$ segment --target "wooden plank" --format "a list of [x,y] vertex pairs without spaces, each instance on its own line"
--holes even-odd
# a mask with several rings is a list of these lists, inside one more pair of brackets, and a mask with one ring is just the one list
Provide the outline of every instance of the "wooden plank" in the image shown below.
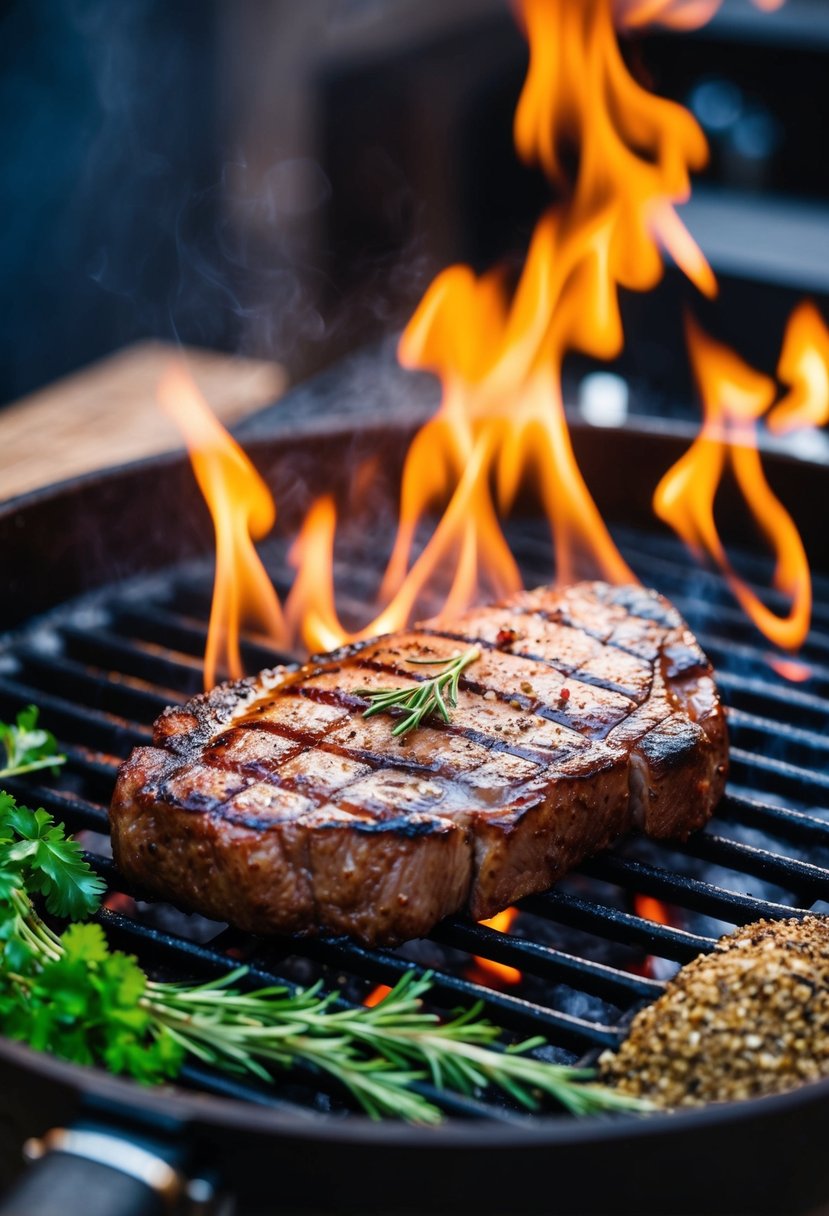
[[272,362],[240,358],[220,352],[149,341],[131,345],[0,410],[0,500],[90,471],[181,448],[180,435],[156,404],[156,388],[164,371],[174,359],[183,357],[211,408],[227,427],[280,397],[288,381],[283,366]]

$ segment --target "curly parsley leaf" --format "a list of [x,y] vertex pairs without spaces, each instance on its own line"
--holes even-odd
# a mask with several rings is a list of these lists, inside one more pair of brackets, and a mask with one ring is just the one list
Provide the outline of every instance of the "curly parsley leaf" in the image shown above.
[[17,775],[45,768],[56,770],[59,765],[65,762],[65,756],[60,753],[54,735],[38,726],[39,711],[36,706],[30,705],[18,713],[14,724],[0,722],[0,745],[5,753],[5,763],[0,769],[0,778]]
[[14,939],[5,945],[0,983],[0,1021],[7,1036],[26,1042],[37,1050],[46,1051],[76,1063],[89,1064],[104,1061],[111,1070],[127,1074],[144,1083],[158,1082],[179,1073],[183,1050],[163,1027],[159,1027],[141,1000],[147,988],[147,979],[134,957],[110,951],[101,928],[96,924],[73,925],[60,937],[61,956],[47,961],[22,953]]
[[19,887],[44,895],[49,913],[69,919],[88,918],[97,908],[106,885],[84,860],[79,844],[67,838],[63,824],[55,824],[54,819],[43,809],[33,810],[19,804],[8,794],[0,792],[0,893]]

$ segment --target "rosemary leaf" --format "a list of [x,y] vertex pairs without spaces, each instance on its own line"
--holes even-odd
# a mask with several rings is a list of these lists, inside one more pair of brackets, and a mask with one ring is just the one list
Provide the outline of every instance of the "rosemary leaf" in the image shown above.
[[363,716],[370,717],[380,713],[393,713],[399,720],[392,732],[392,736],[401,736],[419,727],[425,718],[436,715],[450,723],[450,710],[457,705],[460,678],[463,671],[480,657],[480,648],[476,646],[462,654],[451,656],[445,659],[413,658],[405,660],[410,664],[442,667],[439,673],[408,688],[362,688],[354,690],[354,694],[371,702]]

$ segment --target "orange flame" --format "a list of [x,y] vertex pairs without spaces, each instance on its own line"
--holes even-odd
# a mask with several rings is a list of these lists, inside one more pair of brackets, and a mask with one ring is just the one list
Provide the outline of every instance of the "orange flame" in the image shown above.
[[240,628],[243,622],[261,631],[276,642],[284,641],[285,630],[278,598],[253,545],[253,539],[260,539],[270,531],[276,516],[271,493],[239,446],[215,418],[183,364],[172,365],[159,383],[158,398],[161,408],[178,425],[189,451],[194,472],[212,516],[216,539],[216,569],[204,669],[204,683],[207,690],[215,685],[218,668],[224,668],[232,678],[239,678],[243,673],[239,644]]
[[[511,966],[497,962],[488,958],[475,956],[474,961],[478,968],[498,980],[501,984],[514,985],[521,982],[523,977],[521,971]],[[502,933],[508,933],[518,914],[518,909],[514,907],[508,907],[493,917],[478,923]]]
[[[446,583],[445,613],[459,612],[486,591],[497,597],[520,587],[520,576],[499,522],[513,507],[521,489],[532,486],[546,513],[554,539],[558,580],[568,583],[585,570],[613,581],[635,581],[601,518],[575,461],[562,402],[561,371],[565,354],[576,349],[599,358],[614,358],[624,345],[617,288],[648,290],[662,277],[664,249],[706,295],[716,293],[715,276],[674,210],[690,193],[689,173],[707,159],[706,141],[692,116],[675,103],[653,96],[633,80],[618,48],[611,0],[521,0],[520,13],[530,44],[530,66],[515,116],[515,143],[524,160],[540,164],[562,194],[562,203],[542,217],[531,240],[524,268],[512,292],[501,272],[476,277],[468,267],[452,266],[435,279],[402,336],[398,356],[405,367],[434,372],[444,389],[439,413],[419,431],[408,453],[403,476],[398,536],[379,592],[384,608],[360,633],[349,635],[338,619],[331,576],[335,520],[332,503],[315,504],[293,554],[301,572],[288,604],[288,619],[312,649],[400,627],[410,619],[426,589]],[[444,510],[426,548],[412,561],[415,536],[430,510]],[[579,152],[576,173],[567,170],[565,152],[574,146]]]
[[[655,513],[673,528],[699,557],[706,555],[720,567],[738,601],[763,634],[782,649],[795,650],[803,643],[810,625],[812,594],[808,559],[796,526],[766,480],[757,443],[758,424],[777,396],[775,382],[752,369],[731,351],[717,343],[689,319],[687,333],[694,373],[703,402],[704,419],[701,432],[688,451],[659,482],[653,501]],[[829,333],[815,309],[806,303],[791,314],[777,375],[791,389],[769,414],[769,423],[781,432],[814,420],[825,421],[829,412]],[[731,566],[714,518],[715,499],[727,466],[731,467],[741,494],[772,549],[776,560],[773,585],[791,600],[791,609],[782,617],[772,612]]]
[[647,895],[635,894],[634,899],[634,909],[637,916],[655,923],[666,926],[670,926],[672,922],[666,905],[656,898]]
[[[617,21],[629,27],[637,27],[657,23],[679,29],[689,30],[698,28],[708,22],[720,8],[724,0],[616,0],[615,6]],[[752,0],[756,7],[768,13],[781,8],[785,0]]]
[[773,408],[768,415],[767,424],[771,433],[783,435],[805,426],[819,427],[829,422],[829,330],[815,306],[810,301],[804,301],[794,310],[786,330],[781,356],[777,371],[778,379],[789,387],[789,391]]
[[[702,23],[718,6],[714,0],[516,0],[530,47],[529,71],[515,111],[514,138],[520,157],[543,168],[558,192],[558,202],[538,223],[516,283],[496,270],[478,277],[467,266],[451,266],[432,283],[401,338],[398,357],[403,366],[436,374],[443,385],[440,410],[414,437],[403,472],[398,533],[379,591],[380,612],[352,634],[338,616],[333,575],[337,513],[332,499],[319,499],[310,510],[290,556],[298,572],[282,621],[280,606],[252,545],[274,522],[270,495],[239,449],[204,408],[193,385],[175,374],[160,394],[186,433],[200,485],[213,510],[217,537],[217,571],[204,680],[210,686],[220,663],[240,675],[239,624],[246,617],[279,642],[300,635],[312,651],[404,626],[430,593],[445,590],[444,613],[458,613],[485,593],[498,597],[520,587],[520,575],[500,524],[524,491],[533,491],[547,515],[555,547],[556,578],[567,583],[587,572],[614,581],[636,581],[610,536],[576,464],[562,401],[561,372],[568,352],[612,359],[623,349],[618,289],[649,290],[661,279],[666,253],[704,295],[716,294],[714,274],[675,210],[690,195],[690,172],[706,163],[707,143],[695,119],[681,106],[647,92],[630,74],[618,44],[614,21],[631,26],[654,20],[685,26]],[[747,441],[774,398],[773,384],[721,351],[722,376],[703,393],[710,416],[696,445],[659,488],[657,510],[697,547],[727,564],[713,521],[713,499],[727,459],[779,555],[778,581],[794,600],[790,619],[775,618],[729,568],[736,595],[779,643],[793,649],[809,618],[809,589],[795,528],[764,480],[756,451]],[[825,350],[815,359],[822,321],[806,304],[788,335],[778,374],[791,390],[769,415],[769,427],[781,433],[801,424],[819,425],[829,411]],[[425,548],[415,557],[416,540],[431,513],[442,512]],[[714,405],[723,384],[731,385],[726,404]]]
[[382,1002],[391,992],[392,988],[384,984],[380,984],[375,987],[365,998],[362,1003],[365,1008],[373,1008]]
[[803,683],[812,678],[813,670],[808,664],[795,660],[772,655],[768,660],[770,668],[783,678],[794,683]]

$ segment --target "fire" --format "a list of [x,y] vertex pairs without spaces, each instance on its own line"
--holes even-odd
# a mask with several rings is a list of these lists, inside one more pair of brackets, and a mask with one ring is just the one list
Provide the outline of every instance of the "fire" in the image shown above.
[[[513,985],[521,982],[522,978],[521,971],[511,966],[499,963],[484,957],[475,956],[474,962],[480,970],[495,978],[500,984]],[[508,907],[493,917],[479,923],[502,933],[508,933],[518,914],[518,909],[514,907]]]
[[286,637],[279,600],[252,542],[265,536],[275,523],[275,508],[271,494],[245,454],[215,418],[183,364],[173,364],[158,385],[159,405],[180,428],[188,448],[197,481],[210,509],[216,535],[216,569],[204,669],[205,689],[213,688],[219,670],[224,668],[233,679],[244,675],[239,644],[241,624],[251,625],[278,643]]
[[[615,9],[618,22],[631,28],[656,23],[667,25],[677,29],[695,29],[707,23],[721,7],[723,0],[616,0]],[[756,7],[768,13],[782,7],[785,0],[752,0]]]
[[[665,250],[704,294],[716,293],[715,276],[674,210],[690,194],[690,171],[704,165],[708,149],[697,123],[684,108],[646,92],[631,76],[619,51],[611,0],[522,0],[518,10],[530,44],[530,66],[515,116],[515,143],[522,158],[543,168],[562,198],[540,221],[530,243],[526,263],[513,288],[498,270],[477,277],[467,266],[451,266],[433,282],[402,336],[398,356],[405,367],[433,372],[443,384],[441,408],[416,436],[406,459],[401,495],[399,531],[380,590],[383,610],[357,634],[350,636],[338,620],[330,572],[335,524],[332,504],[315,504],[294,554],[301,568],[287,614],[312,649],[400,627],[410,619],[426,589],[447,583],[444,612],[458,612],[484,593],[500,596],[520,587],[520,576],[499,522],[513,508],[519,491],[531,486],[547,514],[555,546],[557,579],[568,583],[585,571],[615,581],[636,581],[613,542],[576,464],[562,402],[561,374],[564,357],[575,350],[601,358],[615,357],[624,345],[617,289],[649,290],[661,279]],[[435,508],[443,512],[426,548],[412,560],[417,531]],[[567,171],[565,151],[579,149],[578,170]]]
[[634,897],[634,909],[637,916],[660,925],[670,926],[672,922],[666,905],[653,897],[636,893]]
[[777,372],[779,381],[789,386],[789,391],[770,411],[767,420],[768,430],[777,435],[788,434],[797,429],[808,426],[819,427],[829,422],[829,330],[815,306],[809,301],[804,301],[794,311],[788,324]]
[[371,990],[362,1002],[364,1007],[369,1008],[373,1008],[382,1002],[391,992],[392,988],[384,984],[380,984]]
[[[284,616],[252,544],[272,526],[275,508],[266,487],[179,369],[164,381],[160,397],[182,426],[217,529],[217,570],[204,679],[210,687],[220,667],[240,675],[239,628],[245,620],[282,645],[300,637],[311,651],[404,627],[430,595],[443,594],[443,613],[455,614],[485,595],[499,597],[518,589],[522,578],[501,526],[521,495],[533,492],[548,519],[555,550],[555,577],[565,583],[587,574],[615,581],[636,581],[601,518],[575,460],[562,399],[562,365],[572,351],[609,360],[624,347],[618,290],[647,291],[659,283],[667,254],[703,295],[714,296],[718,287],[710,267],[676,211],[690,195],[690,174],[704,165],[708,151],[702,131],[689,111],[637,84],[620,52],[616,24],[634,27],[654,20],[682,27],[701,24],[717,9],[717,0],[515,0],[530,49],[529,68],[513,119],[516,150],[527,163],[540,166],[556,190],[556,201],[532,234],[523,269],[514,279],[498,269],[479,276],[466,266],[451,266],[435,278],[401,337],[398,354],[403,367],[434,373],[443,387],[440,409],[413,439],[404,467],[397,534],[378,593],[379,611],[353,633],[338,616],[333,573],[337,518],[334,500],[322,497],[311,508],[290,554],[297,573]],[[802,305],[791,320],[777,374],[789,391],[775,402],[775,385],[694,329],[695,365],[707,415],[698,441],[659,486],[654,508],[697,550],[719,561],[740,601],[774,642],[793,650],[807,630],[811,603],[808,570],[797,530],[764,479],[754,435],[761,416],[776,434],[829,418],[829,338],[813,305]],[[730,567],[714,522],[714,497],[728,464],[779,558],[775,583],[792,598],[792,610],[784,619],[770,612]],[[417,545],[436,515],[425,549]]]
[[[787,327],[777,374],[789,390],[778,401],[775,381],[753,370],[731,351],[713,340],[690,319],[686,327],[693,369],[704,406],[703,428],[691,447],[658,484],[653,503],[656,514],[673,527],[699,558],[706,556],[719,565],[739,603],[765,636],[783,649],[795,650],[802,644],[809,630],[812,597],[810,572],[806,552],[794,522],[767,482],[757,441],[760,420],[767,415],[769,428],[780,433],[808,424],[816,426],[829,420],[829,332],[813,305],[805,302],[794,311]],[[792,602],[787,614],[780,616],[771,611],[731,566],[715,520],[715,499],[725,473],[729,466],[748,507],[775,554],[774,587]]]

